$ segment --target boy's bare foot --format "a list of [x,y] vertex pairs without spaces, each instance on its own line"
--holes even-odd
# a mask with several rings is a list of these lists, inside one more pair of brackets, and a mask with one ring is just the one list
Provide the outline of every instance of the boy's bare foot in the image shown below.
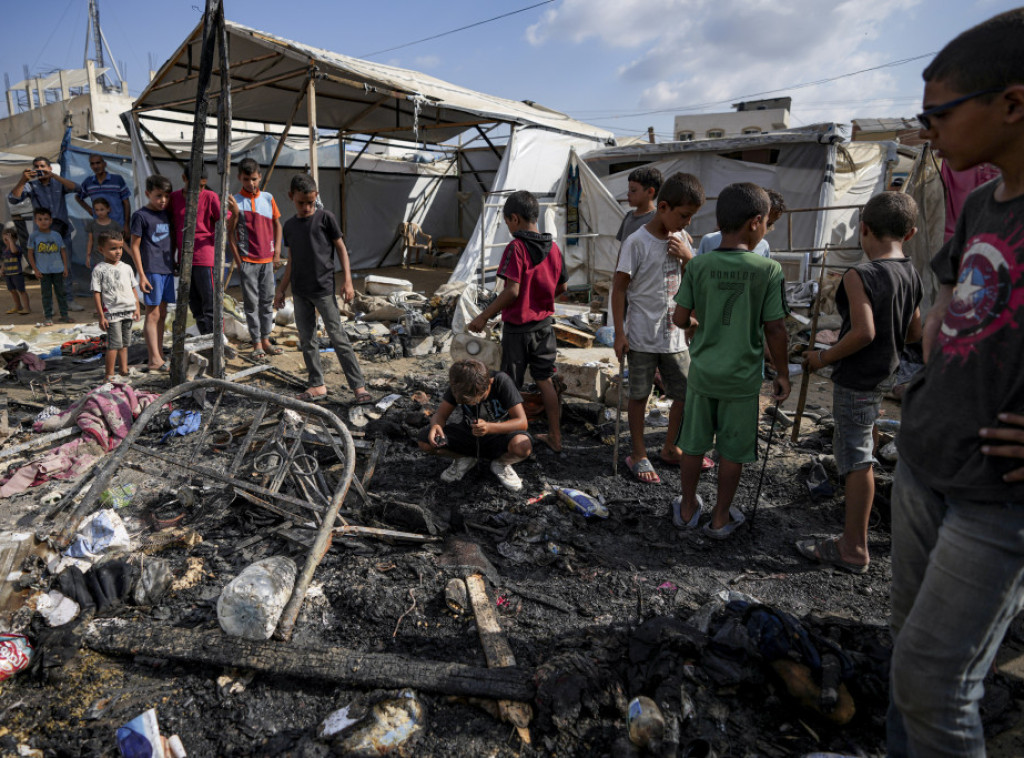
[[544,443],[549,449],[558,454],[562,454],[562,445],[560,435],[557,437],[549,433],[540,433],[535,435],[536,439],[540,442]]

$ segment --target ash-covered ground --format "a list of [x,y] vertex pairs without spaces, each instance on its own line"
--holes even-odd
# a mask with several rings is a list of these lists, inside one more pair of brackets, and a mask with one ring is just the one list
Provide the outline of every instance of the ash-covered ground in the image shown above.
[[[353,523],[441,536],[426,545],[405,545],[365,538],[336,538],[317,570],[290,643],[300,654],[319,645],[486,667],[473,613],[455,613],[444,600],[447,583],[465,572],[447,559],[460,542],[478,546],[501,627],[520,667],[531,670],[536,688],[529,746],[484,702],[432,692],[415,692],[423,728],[399,752],[411,756],[534,756],[675,755],[671,745],[647,754],[627,743],[626,703],[636,695],[651,696],[679,726],[679,756],[693,740],[709,740],[718,756],[789,756],[826,751],[847,755],[883,755],[887,696],[889,547],[886,503],[892,476],[882,469],[871,539],[872,567],[864,577],[821,569],[798,556],[792,543],[803,536],[835,534],[842,525],[842,491],[827,458],[831,451],[830,386],[818,379],[811,396],[821,422],[805,420],[799,445],[779,426],[774,432],[757,515],[752,519],[760,463],[747,467],[736,499],[750,523],[725,543],[673,529],[667,505],[678,492],[678,469],[655,462],[664,483],[644,486],[630,476],[623,461],[613,474],[610,436],[615,426],[602,406],[566,398],[563,417],[565,450],[560,457],[541,446],[518,469],[526,488],[511,495],[482,464],[455,485],[438,480],[447,461],[418,454],[412,437],[425,420],[424,407],[409,398],[416,390],[428,393],[427,411],[439,402],[448,363],[433,357],[367,364],[373,394],[401,393],[402,399],[363,429],[366,441],[385,436],[391,441],[368,486],[379,498],[370,507],[350,493],[342,513]],[[318,739],[318,727],[331,712],[350,704],[356,716],[399,690],[369,690],[310,679],[233,671],[145,656],[105,656],[83,648],[39,679],[22,673],[0,684],[0,755],[16,755],[23,744],[49,756],[106,756],[116,754],[116,728],[154,706],[164,734],[178,734],[191,756],[321,756],[345,753],[339,739]],[[222,587],[254,560],[290,554],[301,566],[305,551],[275,536],[236,551],[239,542],[277,524],[274,518],[213,486],[174,528],[199,534],[201,541],[184,538],[148,552],[169,562],[178,586],[152,607],[123,605],[110,613],[130,624],[175,628],[183,634],[217,629],[216,604]],[[740,592],[803,620],[806,630],[840,648],[853,666],[845,682],[857,712],[842,728],[797,703],[772,669],[731,635],[728,618],[719,615],[707,634],[695,630],[695,614],[724,590]],[[984,711],[993,755],[1024,755],[1018,724],[1024,688],[1013,665],[1024,640],[1015,624],[1000,660],[1007,670],[991,675]],[[156,544],[147,513],[167,501],[157,466],[124,513],[141,543]],[[527,505],[547,484],[574,487],[605,497],[609,519],[582,518],[553,498]],[[40,490],[5,504],[5,527],[41,527]],[[812,497],[806,482],[814,461],[822,462],[836,490],[832,496]],[[702,475],[699,491],[708,505],[715,497],[716,469]],[[647,428],[647,444],[652,456],[661,446],[664,429]],[[327,406],[346,419],[348,392],[340,391]],[[301,363],[296,352],[274,361],[294,372]],[[761,451],[769,434],[769,418],[761,417]],[[267,381],[265,387],[292,395],[295,390]],[[368,456],[360,454],[355,473],[361,477]],[[342,381],[332,359],[331,388]],[[629,449],[623,424],[621,459]],[[47,588],[52,580],[43,573],[38,587]]]

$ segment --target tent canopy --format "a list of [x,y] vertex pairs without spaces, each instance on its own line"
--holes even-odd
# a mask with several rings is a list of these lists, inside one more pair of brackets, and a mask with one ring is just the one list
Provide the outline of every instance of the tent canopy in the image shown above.
[[[534,103],[508,100],[464,88],[418,72],[353,58],[271,35],[228,21],[227,25],[233,119],[284,124],[294,115],[295,126],[310,126],[306,108],[297,108],[312,78],[316,92],[316,119],[319,125],[346,134],[367,134],[439,144],[475,126],[493,122],[531,126],[612,143],[613,134]],[[202,38],[201,23],[163,66],[137,100],[132,112],[140,114],[159,109],[182,112],[193,112]],[[211,99],[219,96],[221,70],[215,65],[209,91]]]

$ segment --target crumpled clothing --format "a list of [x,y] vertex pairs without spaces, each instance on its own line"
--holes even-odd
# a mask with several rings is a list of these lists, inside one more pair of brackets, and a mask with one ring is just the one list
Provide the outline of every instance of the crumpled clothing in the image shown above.
[[9,497],[51,480],[63,480],[76,478],[86,473],[102,456],[104,451],[94,442],[81,438],[70,441],[49,451],[42,456],[20,468],[16,471],[0,485],[0,497]]
[[131,541],[121,517],[111,509],[102,509],[88,518],[78,527],[75,539],[67,549],[64,554],[73,558],[81,558],[95,562],[103,553],[111,550],[130,549]]
[[172,436],[185,436],[198,430],[201,422],[201,413],[198,411],[186,411],[178,409],[172,412],[168,419],[171,429],[161,437],[160,443],[166,443]]
[[59,415],[34,424],[34,430],[38,432],[51,432],[76,424],[82,429],[83,435],[96,441],[107,451],[113,450],[127,435],[135,418],[159,396],[152,393],[137,390],[128,384],[114,383],[108,389],[105,385],[93,390],[84,398]]

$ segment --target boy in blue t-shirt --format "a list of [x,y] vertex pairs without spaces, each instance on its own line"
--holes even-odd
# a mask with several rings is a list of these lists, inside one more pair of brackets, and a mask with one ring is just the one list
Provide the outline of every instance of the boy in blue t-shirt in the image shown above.
[[165,213],[172,187],[168,179],[159,175],[151,175],[146,180],[146,196],[149,203],[132,215],[130,226],[131,238],[131,256],[139,276],[139,285],[143,293],[143,301],[146,307],[144,335],[148,353],[148,370],[167,372],[169,368],[163,357],[163,341],[168,303],[176,303],[174,276],[175,270],[169,216]]
[[69,272],[67,253],[62,236],[52,229],[52,212],[46,208],[36,208],[33,216],[36,229],[29,237],[27,257],[34,274],[39,279],[45,320],[43,325],[50,326],[53,322],[53,296],[56,295],[61,323],[71,323],[68,312],[65,296],[64,281]]

